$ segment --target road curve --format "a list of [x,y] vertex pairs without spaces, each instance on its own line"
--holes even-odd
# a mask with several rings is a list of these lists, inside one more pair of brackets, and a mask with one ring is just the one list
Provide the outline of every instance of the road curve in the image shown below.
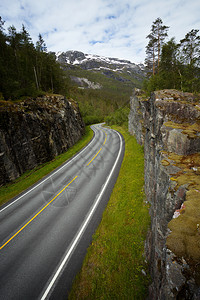
[[85,148],[74,157],[37,184],[4,206],[0,210],[0,299],[4,300],[50,299],[66,299],[74,277],[80,268],[93,234],[101,219],[102,213],[108,201],[120,168],[124,153],[124,140],[118,132],[104,127],[99,124],[91,127],[94,132],[94,138]]

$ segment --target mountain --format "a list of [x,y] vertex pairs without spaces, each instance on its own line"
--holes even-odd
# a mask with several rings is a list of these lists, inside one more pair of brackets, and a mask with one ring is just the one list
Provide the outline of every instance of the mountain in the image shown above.
[[72,65],[77,65],[81,66],[81,68],[88,70],[106,70],[106,69],[115,71],[119,72],[123,72],[125,69],[129,71],[134,71],[139,74],[144,74],[144,65],[140,64],[138,65],[127,60],[123,60],[116,58],[103,57],[103,56],[88,54],[84,54],[83,52],[75,51],[69,51],[65,52],[61,52],[57,53],[57,59],[61,64]]
[[133,92],[133,88],[142,88],[142,83],[145,78],[145,70],[143,65],[138,65],[126,60],[115,58],[104,57],[97,55],[86,54],[78,51],[68,51],[66,52],[60,52],[56,54],[57,60],[61,65],[69,84],[67,97],[75,100],[78,102],[82,117],[83,117],[85,124],[90,124],[102,122],[109,118],[110,125],[112,120],[117,120],[117,124],[121,124],[128,121],[128,117],[130,97]]
[[[107,78],[111,78],[118,81],[129,83],[134,86],[139,87],[141,86],[141,82],[145,79],[145,68],[143,64],[136,64],[129,61],[116,58],[103,57],[103,56],[87,54],[77,51],[68,51],[66,52],[59,52],[56,54],[57,60],[62,66],[65,71],[70,70],[83,69],[81,70],[89,71],[95,73],[99,73],[107,77]],[[71,79],[76,81],[73,75]]]

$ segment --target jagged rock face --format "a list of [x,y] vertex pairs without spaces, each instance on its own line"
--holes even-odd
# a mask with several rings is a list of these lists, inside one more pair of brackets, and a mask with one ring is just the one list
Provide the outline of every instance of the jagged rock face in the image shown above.
[[26,171],[31,169],[42,163],[52,160],[57,155],[61,154],[78,141],[84,133],[84,124],[81,118],[77,103],[68,101],[65,97],[57,95],[59,96],[47,96],[33,100],[27,100],[23,102],[17,103],[2,102],[0,108],[0,185],[4,184],[17,178]]
[[[200,206],[200,96],[187,93],[183,93],[173,90],[165,90],[153,93],[149,99],[144,98],[140,91],[136,91],[131,100],[131,111],[129,117],[129,131],[136,136],[139,143],[144,144],[145,164],[145,192],[148,200],[151,204],[150,212],[151,218],[151,226],[146,244],[146,252],[150,266],[150,271],[152,278],[152,282],[150,289],[149,299],[200,299],[200,270],[199,266],[200,262],[200,234],[198,231],[198,223],[200,223],[200,215],[197,213],[191,215],[191,206],[198,211]],[[173,218],[177,213],[180,215],[174,222]],[[171,234],[169,228],[172,230]]]
[[63,52],[58,55],[58,61],[62,63],[66,63],[66,62],[70,64],[74,64],[75,62],[79,62],[85,59],[86,58],[84,53],[77,51],[66,51],[68,52]]
[[143,116],[145,115],[145,105],[144,107],[145,102],[138,98],[137,96],[142,95],[142,94],[141,90],[137,89],[135,89],[135,93],[134,94],[130,99],[130,105],[129,124],[129,132],[136,137],[137,141],[140,145],[143,145],[144,143],[144,120]]

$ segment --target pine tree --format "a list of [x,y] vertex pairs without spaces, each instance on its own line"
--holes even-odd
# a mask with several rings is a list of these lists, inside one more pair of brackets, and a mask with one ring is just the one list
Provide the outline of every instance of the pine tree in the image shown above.
[[29,96],[36,97],[44,91],[47,92],[66,93],[67,87],[66,79],[59,65],[56,61],[56,56],[52,53],[48,53],[46,45],[40,33],[39,35],[39,39],[35,47],[30,36],[24,25],[22,25],[22,29],[19,33],[14,26],[9,26],[7,36],[4,32],[4,22],[0,16],[0,99],[12,99],[10,100],[18,99],[25,96]]
[[180,64],[177,58],[179,49],[179,47],[176,43],[174,38],[173,38],[165,44],[163,45],[162,49],[160,67],[160,74],[163,78],[164,88],[169,88],[180,89],[181,87],[180,66]]
[[36,66],[34,66],[34,69],[35,77],[38,89],[45,89],[45,79],[44,79],[46,75],[45,72],[45,65],[47,50],[47,48],[43,38],[41,34],[38,35],[38,40],[36,43]]
[[199,30],[195,29],[197,30],[192,29],[190,32],[185,35],[185,38],[180,41],[180,48],[181,46],[183,56],[182,57],[185,64],[188,64],[192,66],[199,65],[200,65],[200,37],[198,34]]
[[153,75],[155,75],[155,65],[156,61],[155,63],[156,46],[156,40],[151,34],[146,37],[149,38],[149,42],[147,46],[146,45],[146,50],[147,58],[145,59],[145,63],[148,70],[152,70]]
[[7,51],[6,36],[4,33],[4,27],[3,27],[5,22],[3,21],[1,17],[0,18],[0,98],[3,98],[3,94],[5,93],[6,89],[6,85],[5,80],[7,79],[7,75],[8,71],[7,70]]
[[39,52],[47,52],[47,48],[43,38],[42,39],[42,35],[40,33],[38,36],[38,41],[36,43],[36,50]]
[[193,92],[199,90],[200,86],[199,81],[200,83],[200,37],[198,34],[199,30],[192,29],[189,33],[186,34],[184,39],[181,40],[179,45],[180,49],[180,60],[182,65],[184,82],[183,80],[183,88],[184,90]]
[[22,28],[20,33],[21,35],[21,40],[20,42],[21,46],[20,50],[21,66],[21,84],[22,92],[24,95],[28,95],[28,93],[34,93],[36,89],[36,87],[34,83],[33,85],[34,80],[33,65],[34,65],[35,57],[35,50],[34,45],[30,36],[24,25],[22,25]]
[[153,23],[150,34],[146,37],[150,40],[146,48],[146,51],[147,57],[145,61],[146,65],[151,67],[153,75],[157,72],[159,72],[160,63],[161,51],[164,41],[168,34],[167,35],[168,26],[163,25],[163,22],[161,18],[157,18]]

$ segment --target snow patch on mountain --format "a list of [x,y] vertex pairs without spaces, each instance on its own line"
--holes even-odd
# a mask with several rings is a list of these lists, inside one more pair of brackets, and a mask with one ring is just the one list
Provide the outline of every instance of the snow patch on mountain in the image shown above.
[[82,68],[88,70],[99,70],[103,69],[108,70],[119,72],[126,70],[124,69],[138,73],[143,73],[144,71],[144,67],[142,64],[138,65],[127,60],[124,60],[116,58],[111,58],[97,55],[89,54],[84,54],[83,52],[75,51],[68,51],[66,52],[58,52],[56,55],[57,59],[61,64],[78,66],[78,65]]

